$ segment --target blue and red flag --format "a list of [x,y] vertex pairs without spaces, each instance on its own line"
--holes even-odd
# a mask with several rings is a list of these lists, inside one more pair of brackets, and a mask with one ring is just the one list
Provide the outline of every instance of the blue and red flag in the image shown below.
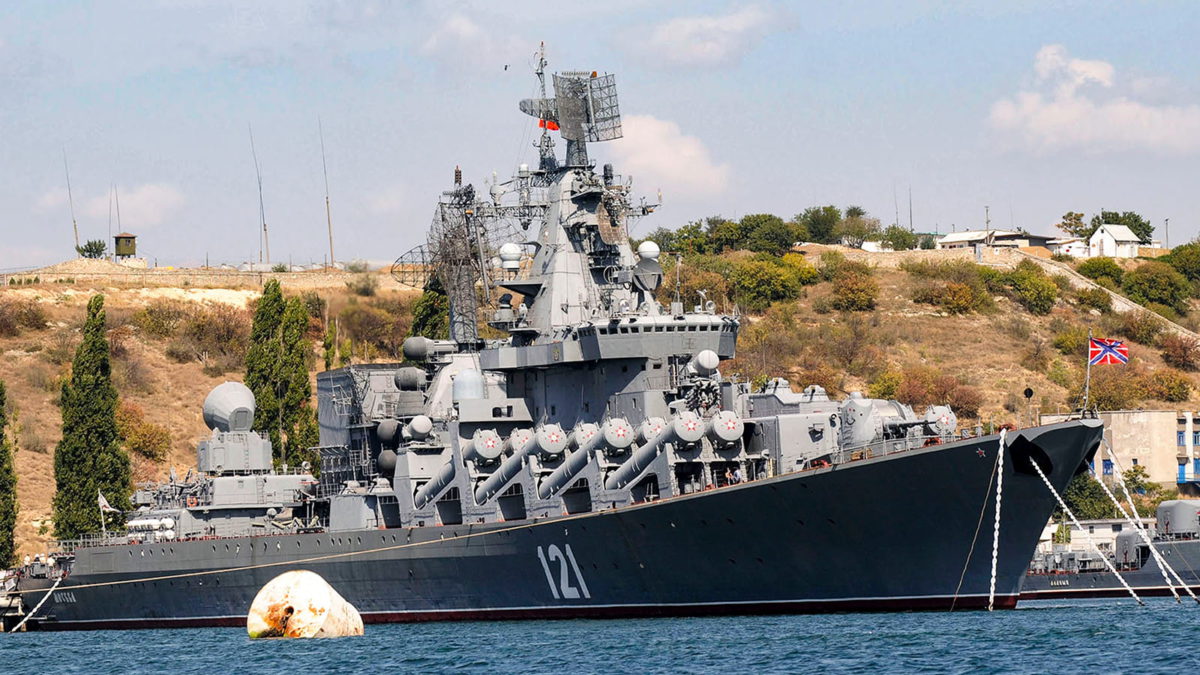
[[1128,364],[1129,356],[1128,347],[1123,341],[1100,338],[1089,338],[1089,365],[1115,364]]

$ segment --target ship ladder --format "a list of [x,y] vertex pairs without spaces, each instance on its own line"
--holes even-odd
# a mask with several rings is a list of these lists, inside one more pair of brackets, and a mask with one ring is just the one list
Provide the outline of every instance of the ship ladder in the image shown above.
[[1088,530],[1084,529],[1058,492],[1053,486],[1044,473],[1041,466],[1030,456],[1030,462],[1036,472],[1050,492],[1054,496],[1066,515],[1070,518],[1074,526],[1084,534],[1088,542],[1108,568],[1112,572],[1135,601],[1140,605],[1145,606],[1144,602],[1127,582],[1114,565],[1099,547]]
[[28,620],[35,615],[45,602],[59,585],[65,577],[60,576],[46,593],[36,606],[29,613],[25,615],[19,623],[9,632],[14,633],[21,629]]
[[1177,601],[1182,602],[1180,597],[1168,576],[1168,572],[1198,605],[1200,600],[1188,585],[1154,545],[1145,527],[1140,523],[1140,518],[1132,517],[1129,513],[1137,514],[1136,506],[1124,478],[1124,471],[1114,451],[1108,441],[1104,439],[1103,443],[1114,465],[1115,476],[1129,504],[1129,511],[1120,503],[1103,482],[1097,479],[1106,493],[1128,521],[1132,523],[1135,529],[1158,563],[1165,582]]
[[1001,429],[999,438],[995,472],[996,476],[996,492],[994,514],[994,527],[988,602],[988,611],[993,611],[997,576],[998,554],[1001,518],[1002,490],[1003,483],[1004,463],[1003,465],[1007,429]]

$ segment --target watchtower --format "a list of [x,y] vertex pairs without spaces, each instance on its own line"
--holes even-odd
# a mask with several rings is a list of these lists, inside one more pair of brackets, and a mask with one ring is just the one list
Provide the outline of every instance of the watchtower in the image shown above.
[[136,256],[136,235],[128,233],[121,233],[114,236],[114,247],[115,255],[119,258],[130,258]]

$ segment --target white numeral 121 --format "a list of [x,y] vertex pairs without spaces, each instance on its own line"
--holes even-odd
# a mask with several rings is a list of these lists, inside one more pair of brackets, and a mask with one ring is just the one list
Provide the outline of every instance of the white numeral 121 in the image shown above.
[[[538,546],[537,553],[554,599],[577,599],[582,597],[588,600],[591,596],[569,544],[564,544],[565,553],[556,545],[552,544],[543,550],[543,546]],[[556,581],[551,571],[551,562],[556,562],[558,566],[558,580]],[[570,578],[572,571],[577,585],[573,585]]]

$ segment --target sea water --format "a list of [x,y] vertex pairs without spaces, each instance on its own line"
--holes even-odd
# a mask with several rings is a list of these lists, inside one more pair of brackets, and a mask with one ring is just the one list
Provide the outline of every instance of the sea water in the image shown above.
[[624,673],[891,672],[1021,673],[1189,673],[1200,664],[1200,606],[1187,598],[1182,606],[1169,599],[1150,599],[1143,608],[1126,599],[1023,603],[1020,609],[990,613],[982,611],[609,620],[519,621],[368,625],[364,637],[321,640],[249,640],[243,629],[209,629],[27,633],[0,636],[0,671],[41,675],[69,673],[285,673],[292,675],[344,672]]

